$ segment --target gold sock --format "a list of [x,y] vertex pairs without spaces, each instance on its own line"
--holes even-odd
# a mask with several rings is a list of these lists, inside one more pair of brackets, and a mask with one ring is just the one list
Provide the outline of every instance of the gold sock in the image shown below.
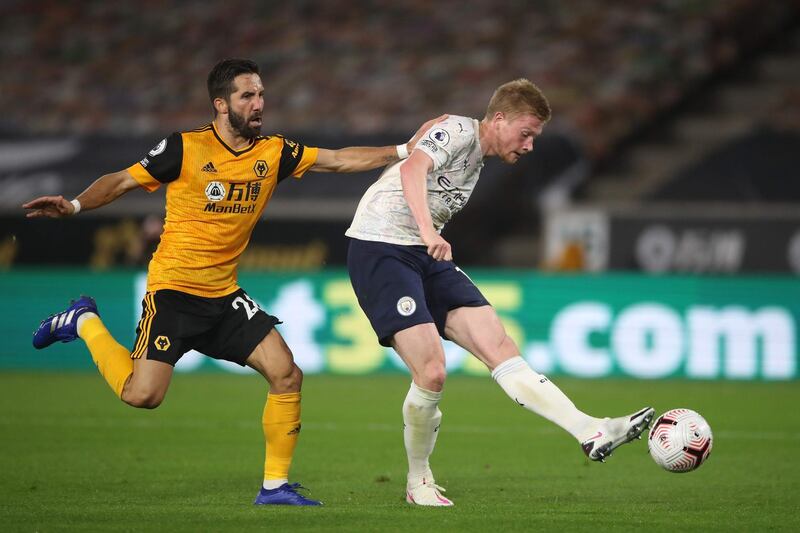
[[268,394],[266,403],[263,413],[262,422],[266,444],[266,451],[264,479],[288,479],[288,474],[300,429],[301,393],[297,392],[284,394]]
[[81,338],[85,342],[100,373],[118,397],[121,397],[123,388],[133,370],[133,362],[130,356],[130,352],[116,341],[103,324],[99,317],[93,316],[81,321],[78,333]]

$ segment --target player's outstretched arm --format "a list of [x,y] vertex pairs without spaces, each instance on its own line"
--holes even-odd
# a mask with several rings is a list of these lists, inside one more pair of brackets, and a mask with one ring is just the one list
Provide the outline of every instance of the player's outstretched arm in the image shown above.
[[427,248],[427,253],[436,260],[452,261],[452,253],[451,246],[435,229],[427,202],[427,175],[433,167],[433,160],[424,152],[418,150],[413,152],[406,162],[400,165],[400,173],[404,196],[419,228],[421,237]]
[[406,145],[377,147],[349,147],[335,150],[325,149],[319,149],[317,160],[309,170],[317,172],[356,172],[365,171],[391,164],[408,155],[414,148],[417,142],[433,125],[446,119],[449,115],[442,115],[424,123]]
[[[126,169],[118,172],[104,175],[93,183],[76,198],[79,203],[81,211],[95,209],[111,202],[125,193],[140,185]],[[42,217],[59,218],[75,214],[76,206],[71,202],[60,196],[46,196],[37,198],[22,205],[23,208],[29,210],[25,217],[31,218]]]
[[399,160],[397,148],[393,146],[386,146],[382,147],[349,147],[336,150],[319,149],[316,162],[308,170],[315,172],[339,172],[344,173],[364,171],[369,170],[390,164]]

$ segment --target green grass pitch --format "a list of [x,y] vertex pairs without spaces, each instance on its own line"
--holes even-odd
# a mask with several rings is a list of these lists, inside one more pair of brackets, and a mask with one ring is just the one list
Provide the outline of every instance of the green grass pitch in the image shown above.
[[689,475],[663,472],[650,460],[644,439],[618,449],[606,464],[588,462],[572,438],[550,423],[513,404],[489,378],[450,377],[445,392],[442,429],[432,463],[438,481],[457,505],[449,509],[413,508],[404,502],[405,461],[400,410],[409,379],[399,375],[359,377],[307,376],[304,387],[303,427],[291,476],[313,490],[310,495],[326,502],[323,508],[256,507],[251,504],[261,482],[263,449],[260,419],[266,388],[259,377],[221,374],[176,375],[165,403],[155,411],[136,410],[120,403],[97,374],[0,373],[0,492],[0,528],[4,531],[100,531],[143,530],[176,531],[629,531],[756,531],[800,529],[800,386],[796,383],[757,383],[554,379],[582,408],[592,414],[618,416],[652,403],[659,413],[674,407],[691,407],[706,417],[715,433],[714,451],[706,465]]

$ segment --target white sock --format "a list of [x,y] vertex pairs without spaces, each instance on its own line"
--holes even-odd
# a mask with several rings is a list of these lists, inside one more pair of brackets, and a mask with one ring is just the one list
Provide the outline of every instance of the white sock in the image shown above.
[[275,489],[286,483],[288,483],[288,479],[264,479],[263,484],[263,488],[269,490]]
[[418,484],[425,478],[432,478],[429,462],[429,458],[434,448],[442,415],[438,407],[443,392],[435,392],[420,388],[412,382],[410,388],[403,405],[404,433],[404,441],[409,465],[408,478],[409,484]]
[[535,372],[522,357],[518,356],[501,363],[493,370],[492,376],[506,393],[510,397],[527,409],[553,422],[563,428],[581,442],[587,439],[592,435],[600,420],[581,412],[565,394],[546,377]]
[[76,325],[76,330],[80,336],[80,329],[83,322],[87,319],[93,317],[98,317],[98,315],[90,311],[88,311],[83,313],[77,318]]

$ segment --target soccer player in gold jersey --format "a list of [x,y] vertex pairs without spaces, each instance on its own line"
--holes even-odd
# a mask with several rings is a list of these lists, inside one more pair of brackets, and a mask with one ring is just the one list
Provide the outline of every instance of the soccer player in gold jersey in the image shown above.
[[60,196],[42,196],[23,205],[29,217],[66,217],[103,206],[139,186],[151,192],[166,183],[166,218],[161,241],[149,265],[147,291],[133,351],[119,345],[102,323],[94,299],[83,295],[65,310],[45,319],[34,334],[33,346],[41,349],[57,341],[68,342],[80,337],[86,344],[98,369],[118,397],[131,406],[150,409],[158,407],[166,395],[176,362],[187,350],[196,349],[206,355],[252,367],[267,379],[269,389],[262,419],[266,445],[264,482],[255,504],[317,505],[321,503],[298,493],[299,484],[288,482],[289,469],[300,429],[300,393],[303,376],[284,340],[274,326],[280,321],[262,310],[237,284],[237,263],[278,182],[287,178],[301,178],[305,172],[359,172],[383,166],[403,158],[433,121],[424,124],[408,145],[381,147],[354,147],[332,150],[306,146],[281,136],[260,136],[264,107],[264,89],[256,63],[243,59],[228,59],[216,64],[208,76],[208,90],[214,113],[213,122],[196,130],[174,133],[157,144],[141,161],[123,170],[102,176],[71,202]]

